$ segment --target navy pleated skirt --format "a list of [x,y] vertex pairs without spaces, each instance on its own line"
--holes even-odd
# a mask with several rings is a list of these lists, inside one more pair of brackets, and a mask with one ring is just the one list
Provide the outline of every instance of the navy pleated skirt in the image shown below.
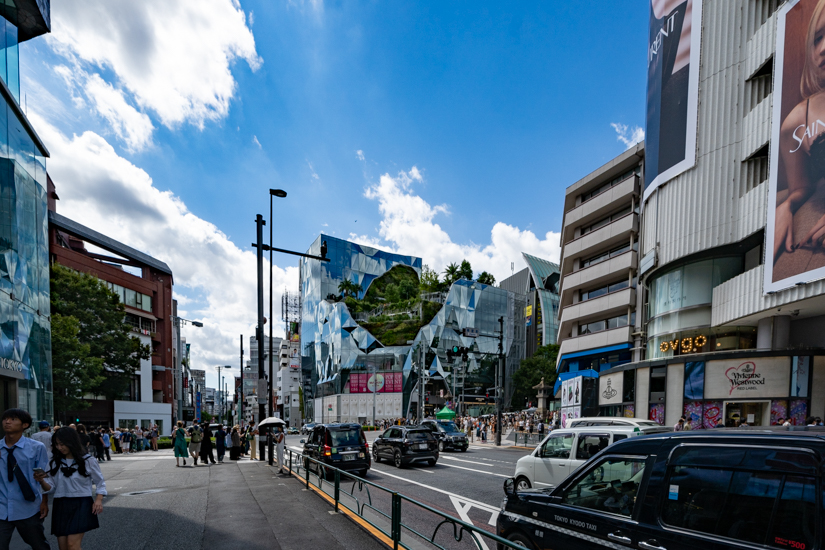
[[90,497],[70,497],[56,498],[53,502],[51,534],[57,537],[83,533],[99,527],[98,517],[92,513],[94,498]]

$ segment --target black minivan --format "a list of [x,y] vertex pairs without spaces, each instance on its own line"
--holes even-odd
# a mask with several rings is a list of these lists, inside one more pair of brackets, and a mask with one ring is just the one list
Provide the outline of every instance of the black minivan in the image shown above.
[[[360,477],[365,477],[371,465],[371,460],[368,443],[362,429],[359,424],[340,423],[342,424],[318,424],[311,431],[306,440],[300,440],[304,444],[303,451],[304,455],[339,469],[354,473]],[[310,461],[306,461],[305,467],[315,470],[318,469]]]
[[505,498],[497,522],[497,534],[526,548],[564,550],[623,548],[655,550],[786,548],[810,550],[824,548],[823,463],[825,456],[825,429],[756,428],[705,430],[651,435],[619,441],[601,451],[553,489],[516,491],[513,478],[505,481]]

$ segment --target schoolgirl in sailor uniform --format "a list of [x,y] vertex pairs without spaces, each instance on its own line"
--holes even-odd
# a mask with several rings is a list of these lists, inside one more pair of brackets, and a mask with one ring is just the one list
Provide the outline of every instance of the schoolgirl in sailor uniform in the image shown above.
[[[74,429],[66,427],[57,430],[52,437],[52,458],[47,482],[53,487],[49,492],[53,497],[52,534],[58,538],[58,544],[61,549],[70,547],[79,548],[84,533],[99,527],[98,515],[102,512],[103,497],[107,494],[104,479],[97,460],[88,453],[82,444],[79,435]],[[93,483],[95,487],[96,498],[93,498]]]

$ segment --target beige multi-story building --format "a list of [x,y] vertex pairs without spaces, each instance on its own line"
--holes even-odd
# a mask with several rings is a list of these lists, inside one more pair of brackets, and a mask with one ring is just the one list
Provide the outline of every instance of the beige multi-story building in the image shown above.
[[640,143],[568,187],[565,194],[562,239],[558,342],[560,346],[559,371],[596,377],[601,369],[611,368],[640,358],[638,333],[635,328],[637,305],[637,282],[642,164],[644,157],[644,144]]

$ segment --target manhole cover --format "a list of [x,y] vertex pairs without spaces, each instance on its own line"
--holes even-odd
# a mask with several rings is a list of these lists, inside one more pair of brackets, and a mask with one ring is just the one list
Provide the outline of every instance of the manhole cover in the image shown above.
[[149,490],[145,490],[123,493],[119,496],[136,496],[161,492],[165,489],[150,489]]

